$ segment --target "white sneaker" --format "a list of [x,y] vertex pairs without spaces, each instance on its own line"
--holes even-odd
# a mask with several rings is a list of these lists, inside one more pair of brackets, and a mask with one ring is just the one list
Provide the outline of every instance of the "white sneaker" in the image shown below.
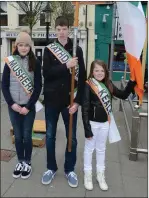
[[97,172],[97,180],[99,184],[99,187],[102,188],[100,189],[104,191],[108,190],[108,186],[105,180],[105,177],[104,172]]
[[84,174],[84,185],[87,190],[93,190],[93,186],[92,177],[92,171],[85,171]]

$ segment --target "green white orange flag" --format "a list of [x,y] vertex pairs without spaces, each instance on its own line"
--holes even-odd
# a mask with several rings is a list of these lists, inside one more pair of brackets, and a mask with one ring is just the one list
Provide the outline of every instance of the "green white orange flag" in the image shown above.
[[139,7],[129,2],[117,2],[117,6],[120,24],[122,29],[122,33],[124,38],[125,48],[127,53],[127,57],[130,70],[130,75],[132,80],[135,80],[137,84],[135,88],[135,91],[139,97],[139,101],[141,105],[142,102],[144,90],[142,68],[140,60],[140,58],[144,45],[146,37],[146,20],[143,11],[144,10],[139,8],[143,6],[139,4]]

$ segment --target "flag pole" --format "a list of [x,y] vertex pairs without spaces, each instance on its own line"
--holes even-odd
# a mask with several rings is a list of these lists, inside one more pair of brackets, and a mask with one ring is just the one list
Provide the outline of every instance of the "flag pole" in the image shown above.
[[125,61],[125,66],[124,75],[124,79],[126,82],[126,77],[127,67],[127,63]]
[[145,69],[146,61],[147,47],[148,33],[148,3],[147,1],[146,14],[146,37],[143,50],[142,61],[142,71],[143,79],[143,83],[144,85],[144,81]]
[[[76,57],[77,40],[78,27],[79,13],[79,3],[77,0],[75,3],[75,9],[74,24],[74,30],[73,45],[73,57]],[[70,114],[69,121],[69,127],[68,142],[68,152],[71,152],[72,142],[72,134],[73,118],[73,114]],[[74,67],[70,70],[72,71],[71,84],[71,88],[70,103],[70,107],[72,107],[74,98],[74,81],[75,73],[75,69]]]
[[112,65],[113,61],[114,53],[114,46],[115,48],[114,44],[115,45],[114,41],[115,43],[114,39],[115,41],[115,30],[116,16],[116,2],[113,2],[113,11],[112,26],[111,41],[110,57],[109,74],[110,78],[112,81],[113,69],[113,63]]

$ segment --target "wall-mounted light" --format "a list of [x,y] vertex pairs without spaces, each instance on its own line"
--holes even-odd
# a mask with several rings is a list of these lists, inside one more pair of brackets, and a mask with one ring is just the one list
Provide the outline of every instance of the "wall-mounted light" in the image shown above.
[[107,4],[106,9],[108,9],[109,11],[110,7],[109,4],[108,6]]
[[104,14],[102,20],[103,23],[106,23],[107,21],[106,17],[110,15],[108,14]]

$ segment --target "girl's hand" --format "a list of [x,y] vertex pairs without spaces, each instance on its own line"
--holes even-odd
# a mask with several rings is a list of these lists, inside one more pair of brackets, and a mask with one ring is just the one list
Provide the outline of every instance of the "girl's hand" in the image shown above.
[[67,107],[69,108],[69,112],[70,114],[74,114],[78,109],[79,105],[78,103],[73,103],[72,107]]
[[26,114],[30,111],[25,107],[22,107],[21,112],[20,110],[20,114],[24,115],[28,115]]
[[22,107],[19,105],[15,103],[10,107],[16,112],[20,112]]

